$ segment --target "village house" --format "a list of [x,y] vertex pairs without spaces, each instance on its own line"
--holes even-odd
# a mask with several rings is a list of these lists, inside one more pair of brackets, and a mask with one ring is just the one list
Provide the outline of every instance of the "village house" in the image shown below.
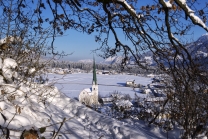
[[102,103],[106,103],[113,102],[113,97],[105,97],[101,98]]
[[128,100],[120,100],[116,102],[115,103],[115,104],[119,110],[131,110],[131,107],[134,105]]
[[143,86],[139,84],[137,84],[135,82],[135,80],[131,79],[133,80],[127,80],[126,82],[126,86],[128,87],[139,88]]
[[102,73],[102,74],[109,75],[110,73],[110,71],[104,70]]
[[133,80],[127,80],[126,82],[126,86],[134,86],[134,84],[135,80],[131,79]]

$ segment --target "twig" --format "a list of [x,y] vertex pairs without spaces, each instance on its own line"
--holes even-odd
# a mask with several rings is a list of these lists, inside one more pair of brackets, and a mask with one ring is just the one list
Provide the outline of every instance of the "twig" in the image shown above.
[[66,118],[64,118],[63,121],[62,121],[60,126],[58,130],[53,138],[54,139],[55,139],[59,132],[61,128],[66,120]]

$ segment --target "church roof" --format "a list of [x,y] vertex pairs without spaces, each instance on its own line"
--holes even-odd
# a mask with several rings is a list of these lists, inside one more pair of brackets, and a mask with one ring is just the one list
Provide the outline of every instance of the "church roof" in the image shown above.
[[90,88],[85,88],[84,90],[89,93],[93,92],[92,91],[92,89]]
[[92,88],[85,88],[85,89],[81,91],[80,96],[81,94],[86,96],[87,95],[93,95],[92,90]]

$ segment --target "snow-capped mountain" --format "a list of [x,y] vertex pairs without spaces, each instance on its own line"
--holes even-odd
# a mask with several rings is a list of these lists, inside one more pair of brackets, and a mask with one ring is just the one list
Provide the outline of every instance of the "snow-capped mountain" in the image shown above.
[[195,42],[191,43],[188,47],[189,53],[190,51],[192,55],[196,55],[197,57],[198,53],[200,55],[203,53],[204,56],[207,57],[208,51],[208,33],[203,35]]
[[[124,58],[123,56],[113,56],[115,57],[110,57],[101,62],[101,64],[108,64],[112,65],[117,64],[121,64]],[[146,63],[150,65],[153,64],[154,61],[153,60],[152,56],[145,56],[140,60],[142,63]],[[135,62],[135,58],[132,56],[130,56],[128,60],[126,62],[127,65],[133,65],[137,64]]]
[[[124,58],[124,56],[112,56],[114,57],[110,57],[101,62],[103,64],[110,64],[112,65],[117,64],[121,64]],[[148,52],[147,56],[145,53],[140,60],[141,63],[145,63],[149,65],[152,65],[154,62],[152,57],[152,53],[151,56]],[[137,64],[135,62],[135,58],[132,56],[130,56],[126,62],[127,65],[133,65]]]
[[121,56],[112,56],[114,57],[110,57],[106,59],[102,62],[100,63],[105,64],[121,64],[123,57]]
[[[205,34],[198,38],[198,40],[187,45],[186,46],[187,49],[190,53],[193,59],[197,59],[197,61],[203,61],[207,62],[208,60],[208,33]],[[156,65],[156,63],[153,58],[153,55],[151,51],[150,51],[143,53],[143,54],[140,58],[140,62],[149,65]],[[101,63],[110,64],[119,64],[123,61],[121,60],[125,57],[119,56],[113,56],[115,57],[110,57],[108,58],[104,61]],[[130,57],[126,63],[131,65],[135,64],[135,59],[132,57]],[[180,57],[178,54],[178,58],[180,59]],[[173,53],[176,51],[172,50]],[[171,59],[174,59],[170,57],[168,57]],[[166,63],[165,65],[167,65]]]
[[208,41],[208,33],[204,34],[196,41],[199,42],[204,42]]
[[82,59],[84,60],[79,60],[76,62],[83,63],[92,63],[93,61],[93,59]]

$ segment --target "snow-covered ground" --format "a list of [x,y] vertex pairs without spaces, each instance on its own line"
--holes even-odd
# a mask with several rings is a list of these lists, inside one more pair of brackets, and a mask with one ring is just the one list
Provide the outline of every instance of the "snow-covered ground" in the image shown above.
[[[131,75],[97,75],[97,78],[99,86],[99,94],[103,97],[104,97],[110,93],[114,92],[112,91],[117,91],[120,93],[125,94],[129,94],[133,99],[135,96],[135,94],[136,92],[138,97],[140,94],[141,98],[143,94],[137,93],[140,91],[137,89],[133,90],[133,88],[127,87],[125,87],[126,81],[130,79],[134,79],[135,81],[135,83],[140,84],[146,86],[146,85],[151,83],[151,78],[137,76]],[[55,86],[59,88],[58,89],[69,97],[72,98],[78,98],[79,94],[82,90],[86,88],[90,88],[92,85],[92,73],[75,73],[73,74],[67,74],[63,76],[64,75],[52,74],[48,74],[49,82],[50,83],[55,83]]]
[[[63,93],[68,101],[65,107],[67,111],[72,116],[76,116],[70,121],[68,121],[70,124],[69,128],[71,128],[71,122],[73,122],[73,126],[78,130],[72,132],[76,135],[73,135],[69,138],[98,138],[100,137],[104,139],[138,139],[146,138],[151,139],[159,139],[166,138],[167,133],[162,131],[162,129],[153,125],[150,128],[144,121],[138,120],[135,121],[128,119],[121,121],[119,121],[103,114],[98,113],[88,108],[81,104],[77,101],[70,98],[78,98],[79,93],[85,88],[91,87],[92,81],[92,73],[76,73],[72,74],[63,75],[53,74],[49,74],[47,75],[49,79],[49,83],[53,83]],[[129,94],[133,99],[135,96],[135,92],[138,97],[147,97],[147,95],[139,93],[138,89],[133,90],[132,88],[128,87],[124,87],[127,80],[131,79],[135,79],[135,83],[138,83],[146,86],[152,82],[151,78],[146,77],[142,77],[131,75],[97,75],[97,78],[99,86],[99,93],[102,96],[110,95],[108,94],[111,93],[115,90],[123,94]],[[178,138],[179,136],[177,129],[172,132],[168,133],[170,139]]]
[[[129,122],[124,122],[113,119],[112,118],[96,112],[85,106],[73,99],[68,97],[64,94],[59,92],[58,88],[45,84],[40,84],[28,82],[23,82],[19,84],[12,83],[10,84],[1,83],[0,91],[1,89],[0,110],[1,115],[0,118],[0,123],[1,127],[0,136],[2,138],[9,138],[15,139],[20,138],[21,134],[25,138],[29,136],[36,135],[36,130],[39,137],[44,137],[47,139],[53,138],[57,134],[56,138],[67,139],[87,139],[85,138],[94,139],[154,139],[158,139],[164,137],[160,134],[159,130],[152,132],[151,130],[147,130],[141,126],[136,127],[133,125],[127,123]],[[69,82],[67,81],[86,81],[86,84],[91,75],[91,74],[78,74],[74,75],[68,75],[63,78],[59,79],[60,75],[50,75],[50,81],[54,80],[61,83],[68,83],[64,85],[67,86]],[[104,83],[106,82],[105,80],[114,80],[111,78],[104,78]],[[80,90],[79,85],[75,85],[77,88],[77,90]],[[119,81],[118,77],[113,77]],[[69,87],[68,90],[70,92]]]
[[[123,138],[128,139],[143,139],[158,138],[157,135],[148,133],[148,131],[144,132],[143,130],[136,129],[132,126],[116,120],[104,115],[98,113],[86,107],[77,101],[73,99],[68,98],[63,94],[59,93],[57,89],[45,86],[46,85],[34,85],[32,90],[30,89],[31,85],[30,83],[30,87],[23,85],[20,89],[25,91],[16,93],[17,97],[13,100],[7,101],[1,101],[0,105],[1,109],[1,113],[5,116],[5,120],[2,115],[0,119],[0,124],[2,128],[9,129],[10,132],[9,135],[12,139],[19,138],[22,133],[24,129],[29,130],[31,129],[38,130],[42,127],[46,127],[45,133],[39,135],[43,136],[48,139],[53,137],[53,131],[57,132],[64,118],[64,123],[59,132],[58,136],[62,139],[84,139],[88,138],[93,139],[101,138],[106,139],[119,139]],[[16,87],[15,85],[5,85],[3,89],[8,91],[6,92],[11,94]],[[47,95],[45,103],[40,102],[42,98],[38,97],[43,94]],[[28,94],[28,98],[25,98],[25,94]]]
[[[15,70],[17,63],[12,59],[7,58],[7,59],[0,60],[0,68],[3,72],[5,68],[8,71],[3,73],[1,77],[0,93],[1,91],[0,100],[0,124],[1,128],[0,133],[0,138],[7,139],[5,138],[17,139],[21,137],[25,139],[32,138],[44,137],[47,139],[53,138],[70,139],[115,139],[154,139],[165,138],[165,134],[161,132],[161,129],[152,127],[152,129],[138,122],[126,121],[119,121],[110,117],[97,112],[83,105],[76,100],[69,97],[77,97],[82,89],[91,87],[92,79],[92,74],[86,74],[82,73],[78,74],[61,75],[53,74],[48,74],[49,82],[48,84],[41,84],[24,80]],[[130,75],[97,75],[98,82],[103,85],[99,85],[101,95],[106,95],[115,90],[119,91],[122,93],[128,93],[133,97],[135,92],[132,88],[124,87],[126,80],[134,78],[135,82],[144,85],[146,85],[151,82],[150,78],[139,77]],[[10,83],[6,83],[3,79],[7,79]],[[53,86],[54,83],[60,90]],[[15,81],[11,79],[15,77]]]

